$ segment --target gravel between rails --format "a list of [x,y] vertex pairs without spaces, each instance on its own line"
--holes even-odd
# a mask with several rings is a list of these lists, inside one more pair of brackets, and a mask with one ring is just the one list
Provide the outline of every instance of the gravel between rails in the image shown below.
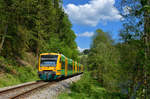
[[71,78],[58,82],[56,82],[56,83],[51,85],[51,84],[47,86],[44,88],[38,89],[34,92],[31,92],[33,93],[24,97],[20,97],[19,99],[57,99],[58,94],[64,91],[69,90],[70,83],[71,84],[74,82],[78,81],[82,75],[77,75],[79,76],[75,76]]
[[[0,90],[0,99],[10,99],[12,97],[24,92],[32,89],[38,87],[36,86],[40,86],[45,84],[48,82],[29,82],[31,83],[27,83],[18,85],[11,87],[4,88]],[[8,91],[1,92],[4,90],[6,90]],[[10,89],[12,90],[8,90],[6,89]],[[19,87],[22,86],[24,87]],[[12,89],[10,88],[14,88]],[[16,88],[17,87],[19,88]]]

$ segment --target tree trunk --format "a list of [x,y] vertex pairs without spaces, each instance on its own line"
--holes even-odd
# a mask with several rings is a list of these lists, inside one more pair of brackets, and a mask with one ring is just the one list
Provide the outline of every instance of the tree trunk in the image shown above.
[[4,36],[3,34],[2,39],[0,46],[0,53],[1,53],[3,46],[6,36],[8,28],[8,26],[7,24],[4,32]]
[[[141,97],[146,99],[148,94],[147,91],[148,93],[149,88],[148,87],[148,83],[149,79],[147,78],[148,72],[148,61],[150,58],[150,44],[149,46],[150,42],[150,29],[149,31],[150,23],[150,19],[148,11],[144,11],[144,37],[143,37],[145,48],[145,62],[143,67],[143,71],[144,77],[143,76],[144,80],[144,81],[143,96],[145,97]],[[146,4],[142,6],[149,5],[150,5],[150,1],[148,0],[147,0]]]

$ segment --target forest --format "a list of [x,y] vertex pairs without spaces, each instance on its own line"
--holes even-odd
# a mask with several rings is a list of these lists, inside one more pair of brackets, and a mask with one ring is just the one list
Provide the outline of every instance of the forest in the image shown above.
[[[105,32],[101,29],[96,29],[90,49],[84,50],[80,55],[81,59],[81,63],[86,66],[86,72],[84,76],[80,81],[76,83],[71,86],[71,90],[72,92],[68,94],[64,93],[65,94],[60,95],[60,99],[67,99],[65,98],[71,99],[73,96],[73,99],[80,97],[80,99],[150,99],[150,0],[121,0],[116,2],[120,4],[116,5],[124,19],[122,20],[123,26],[119,33],[120,37],[120,41],[115,42],[109,32]],[[123,7],[128,7],[128,13],[124,15]]]
[[64,12],[61,5],[60,6],[61,1],[59,0],[7,0],[1,0],[0,3],[0,16],[1,14],[0,21],[0,25],[1,29],[0,31],[1,35],[1,39],[0,52],[2,56],[7,57],[13,57],[17,56],[21,57],[26,52],[32,52],[37,55],[42,52],[50,51],[64,53],[65,55],[74,59],[77,55],[78,52],[76,50],[77,44],[76,46],[75,39],[76,37],[74,33],[71,29],[72,26],[69,20],[67,15]]
[[[37,77],[37,60],[38,56],[40,53],[49,52],[61,53],[70,58],[75,59],[73,60],[78,60],[78,55],[79,51],[77,49],[77,45],[75,41],[76,36],[74,32],[71,28],[72,28],[72,25],[62,7],[62,1],[60,0],[0,0],[0,69],[0,75],[1,73],[0,82],[0,86],[6,86],[14,84],[21,83],[27,81],[39,79]],[[12,80],[9,83],[8,80]]]
[[[52,52],[61,53],[70,58],[74,60],[78,61],[84,65],[84,73],[82,78],[77,83],[73,83],[70,87],[71,91],[70,93],[63,93],[59,95],[60,99],[124,99],[150,99],[150,0],[122,0],[116,1],[120,5],[115,5],[120,12],[123,17],[122,24],[123,22],[123,28],[119,32],[120,40],[116,42],[112,37],[109,32],[106,32],[99,28],[100,29],[95,30],[95,34],[92,39],[92,43],[90,49],[87,49],[80,53],[77,48],[77,43],[75,42],[76,36],[72,29],[72,25],[69,19],[62,6],[63,2],[62,0],[0,0],[0,87],[17,84],[30,81],[38,80],[37,73],[37,58],[40,53],[47,52]],[[124,15],[123,8],[124,7],[128,8],[128,13]]]

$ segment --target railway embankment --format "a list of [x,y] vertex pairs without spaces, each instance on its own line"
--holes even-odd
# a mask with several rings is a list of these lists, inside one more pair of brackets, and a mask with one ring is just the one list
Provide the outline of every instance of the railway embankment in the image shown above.
[[74,77],[63,80],[56,83],[48,86],[44,88],[40,89],[37,90],[30,95],[27,96],[23,99],[57,99],[57,96],[61,93],[65,91],[70,91],[69,88],[70,85],[74,82],[78,81],[80,79],[81,75],[76,75],[78,76],[74,76]]
[[3,88],[0,88],[0,99],[56,99],[58,95],[59,94],[65,91],[66,93],[66,91],[70,91],[69,88],[70,84],[72,84],[74,82],[78,81],[80,79],[81,75],[79,75],[69,78],[67,78],[57,81],[46,82],[42,81],[30,82],[17,85]]
[[24,57],[22,58],[18,58],[18,57],[13,59],[5,58],[1,56],[0,57],[0,88],[21,84],[27,82],[35,81],[39,79],[37,73],[37,59],[33,53],[25,53]]

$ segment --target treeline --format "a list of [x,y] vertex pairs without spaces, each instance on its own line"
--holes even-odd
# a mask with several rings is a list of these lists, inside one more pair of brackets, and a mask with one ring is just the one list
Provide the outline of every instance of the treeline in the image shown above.
[[[88,53],[87,61],[87,70],[91,72],[91,76],[98,81],[101,85],[101,86],[105,88],[111,92],[119,92],[124,94],[127,95],[128,99],[133,99],[137,98],[142,99],[149,99],[150,97],[150,1],[148,0],[122,0],[117,2],[120,4],[118,8],[119,9],[124,19],[123,20],[123,27],[120,31],[120,42],[115,43],[112,39],[109,33],[104,32],[100,29],[96,30],[96,34],[93,38],[93,42],[90,49]],[[125,10],[123,9],[128,9],[124,12]]]
[[71,30],[72,25],[69,20],[68,17],[64,11],[62,7],[62,0],[0,0],[0,55],[6,58],[12,57],[11,58],[19,57],[23,57],[24,53],[27,52],[31,52],[38,56],[39,53],[46,52],[51,52],[62,53],[66,56],[70,58],[77,59],[77,53],[78,55],[77,46],[75,40],[76,36],[72,29]]

